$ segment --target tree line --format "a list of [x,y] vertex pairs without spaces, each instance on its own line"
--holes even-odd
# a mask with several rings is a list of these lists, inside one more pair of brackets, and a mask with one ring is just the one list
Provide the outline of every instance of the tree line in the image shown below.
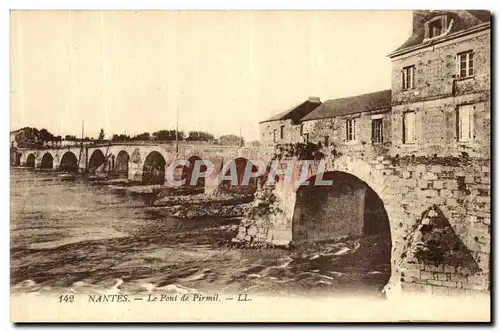
[[[169,130],[160,130],[152,133],[146,132],[132,136],[124,134],[112,134],[111,141],[116,142],[139,141],[151,141],[174,142],[178,139],[180,141],[197,141],[208,142],[213,144],[228,145],[244,145],[244,138],[236,135],[223,135],[217,138],[213,134],[202,131],[191,131],[187,132],[171,129]],[[25,127],[16,132],[15,139],[19,146],[43,145],[43,142],[58,141],[66,140],[69,141],[78,141],[81,140],[74,135],[66,135],[63,137],[54,135],[44,128],[39,131],[37,128]],[[106,141],[104,129],[101,129],[96,141]],[[94,138],[84,137],[85,141],[94,140]],[[258,145],[258,141],[253,141],[252,145]]]
[[245,140],[241,137],[236,135],[223,135],[217,138],[212,134],[204,131],[190,131],[188,132],[172,130],[160,130],[152,133],[146,132],[131,137],[131,136],[123,134],[113,134],[111,140],[116,142],[123,141],[158,141],[175,142],[176,140],[183,141],[199,141],[225,145],[243,145]]

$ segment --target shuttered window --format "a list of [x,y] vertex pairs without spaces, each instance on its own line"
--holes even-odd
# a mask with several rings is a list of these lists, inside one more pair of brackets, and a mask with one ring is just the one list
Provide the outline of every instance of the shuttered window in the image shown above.
[[458,117],[457,115],[458,123],[458,141],[465,142],[472,141],[474,137],[474,105],[462,105],[458,107]]
[[460,78],[469,77],[474,75],[474,54],[471,50],[466,52],[460,53],[457,56],[457,63],[458,77]]
[[383,143],[383,125],[381,117],[380,119],[372,119],[372,142],[375,143]]
[[408,111],[410,112],[405,112],[403,115],[403,143],[407,144],[410,143],[414,143],[416,139],[416,133],[415,116],[415,112],[413,111]]
[[356,139],[356,120],[354,119],[350,119],[346,120],[346,140],[349,141],[355,141]]
[[415,66],[407,66],[409,67],[404,67],[402,73],[402,89],[405,90],[414,88],[414,82]]

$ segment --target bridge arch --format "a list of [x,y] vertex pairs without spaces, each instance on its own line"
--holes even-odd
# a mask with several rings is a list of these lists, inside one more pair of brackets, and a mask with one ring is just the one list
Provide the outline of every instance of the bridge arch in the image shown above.
[[[401,222],[400,203],[394,195],[394,189],[389,184],[389,177],[391,173],[382,169],[376,169],[374,165],[357,158],[348,156],[342,156],[326,166],[322,173],[313,172],[308,180],[311,185],[320,173],[323,179],[333,179],[332,187],[322,188],[316,188],[312,185],[295,188],[296,196],[292,216],[292,242],[308,242],[307,238],[316,239],[334,237],[339,228],[333,227],[331,223],[344,217],[352,221],[357,214],[357,234],[370,240],[376,245],[370,255],[355,258],[365,263],[388,267],[380,285],[390,285],[398,283],[398,269],[396,265],[396,259],[399,254],[399,243],[401,235]],[[316,223],[315,230],[304,230],[304,227],[311,227],[311,223]],[[317,216],[313,220],[304,220],[306,215]],[[337,236],[351,235],[343,233],[338,231]],[[321,228],[327,235],[319,235]],[[354,212],[350,216],[348,210]]]
[[[238,157],[233,159],[228,162],[224,163],[223,168],[220,175],[226,178],[230,176],[232,180],[228,179],[221,180],[219,189],[223,192],[234,193],[249,194],[253,194],[257,189],[257,178],[253,177],[250,177],[248,183],[243,183],[245,171],[248,169],[255,173],[258,169],[258,167],[245,157]],[[234,176],[231,172],[235,170],[237,172]]]
[[165,159],[162,154],[156,151],[151,151],[147,156],[144,162],[143,170],[142,179],[143,184],[164,184],[165,180],[165,169],[166,163]]
[[54,159],[52,155],[48,152],[46,152],[43,156],[41,162],[41,168],[44,169],[53,169],[53,161]]
[[[390,229],[388,216],[382,201],[375,191],[368,185],[357,177],[348,173],[336,171],[329,171],[316,174],[307,179],[308,183],[300,186],[297,190],[297,196],[294,210],[292,228],[292,238],[294,242],[316,242],[345,236],[356,237],[383,234],[390,247]],[[331,185],[315,185],[316,179],[319,175],[325,181],[332,181]]]
[[35,166],[35,162],[36,158],[34,153],[30,153],[27,157],[26,162],[26,166],[29,167],[34,168]]
[[122,177],[127,177],[128,175],[130,156],[127,151],[123,150],[122,150],[116,155],[114,167],[114,172],[117,176]]
[[106,159],[103,153],[100,149],[95,149],[97,150],[94,150],[90,157],[88,165],[88,171],[91,173],[95,173],[97,169],[105,163]]
[[61,171],[70,172],[78,172],[78,160],[76,156],[73,152],[69,151],[66,151],[61,158],[60,165],[59,167]]
[[198,155],[191,155],[187,160],[190,166],[184,165],[182,168],[182,174],[181,179],[185,179],[185,186],[192,187],[205,187],[205,177],[199,177],[195,183],[191,185],[193,175],[194,173],[196,164],[201,162],[199,167],[199,171],[196,166],[196,171],[204,172],[208,169],[202,158]]

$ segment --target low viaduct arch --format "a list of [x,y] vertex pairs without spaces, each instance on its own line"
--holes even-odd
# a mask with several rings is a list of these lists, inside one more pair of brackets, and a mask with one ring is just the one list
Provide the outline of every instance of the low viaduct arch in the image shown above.
[[[432,162],[401,162],[389,157],[376,157],[370,159],[352,155],[333,156],[328,155],[323,158],[324,168],[319,168],[319,162],[312,164],[307,178],[311,179],[321,174],[344,174],[348,177],[356,179],[374,193],[373,199],[378,198],[386,216],[390,241],[390,278],[385,289],[389,293],[401,290],[430,292],[444,294],[485,291],[489,288],[489,248],[490,240],[489,161],[459,164],[446,164],[437,159]],[[277,245],[294,245],[302,240],[300,234],[294,232],[294,222],[300,221],[298,204],[311,201],[301,197],[301,187],[280,180],[274,185],[267,188],[276,199],[273,210],[281,211],[270,217],[244,219],[235,241],[265,242]],[[318,215],[313,215],[308,223],[321,223],[321,214],[325,215],[326,207],[319,207]],[[331,204],[327,199],[322,204]],[[463,174],[476,174],[469,177]]]

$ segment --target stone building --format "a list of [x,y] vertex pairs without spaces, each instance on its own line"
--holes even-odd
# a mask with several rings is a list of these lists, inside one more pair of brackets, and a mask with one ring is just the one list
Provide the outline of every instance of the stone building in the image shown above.
[[389,55],[392,62],[392,143],[391,154],[437,155],[442,156],[466,154],[478,157],[489,156],[490,144],[490,21],[489,12],[479,11],[417,11],[414,16],[413,33],[404,44]]
[[[415,11],[413,17],[413,33],[401,46],[388,55],[392,62],[392,89],[363,95],[326,101],[299,119],[282,123],[285,113],[269,122],[261,123],[261,142],[273,145],[278,153],[270,154],[271,158],[298,160],[311,157],[310,148],[320,151],[321,160],[326,166],[320,170],[317,164],[309,170],[309,181],[320,176],[336,180],[331,187],[318,188],[312,185],[296,187],[283,181],[266,190],[273,193],[260,195],[255,212],[243,220],[237,238],[252,242],[261,241],[281,245],[319,241],[346,236],[352,237],[385,233],[377,247],[385,249],[373,255],[374,265],[387,260],[390,266],[386,289],[397,289],[445,294],[488,292],[490,287],[491,217],[490,176],[491,159],[490,61],[490,13],[482,11]],[[292,134],[273,139],[272,132],[281,128]],[[268,205],[272,213],[270,217],[259,210]]]
[[391,119],[390,115],[391,105],[391,90],[386,90],[357,96],[328,100],[300,120],[305,140],[317,144],[321,143],[323,147],[335,147],[339,152],[356,151],[366,153],[382,153],[388,151],[391,143]]
[[266,120],[259,123],[260,139],[261,146],[277,144],[282,143],[299,142],[303,141],[300,124],[300,120],[319,106],[322,103],[318,97],[311,97],[299,105],[278,114]]

